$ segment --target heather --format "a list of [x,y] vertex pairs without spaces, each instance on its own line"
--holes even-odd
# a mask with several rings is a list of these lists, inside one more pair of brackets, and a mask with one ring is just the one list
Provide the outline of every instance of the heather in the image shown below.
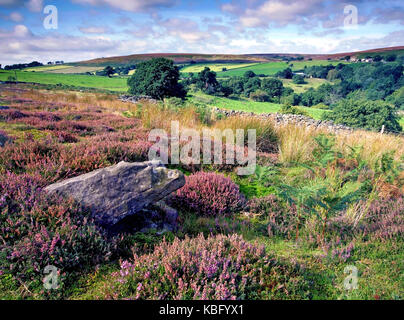
[[[331,134],[323,129],[309,128],[291,124],[276,126],[269,120],[245,117],[220,117],[205,105],[193,105],[190,101],[170,100],[154,103],[144,101],[134,104],[119,101],[115,95],[105,93],[30,89],[23,85],[7,86],[0,93],[1,104],[11,107],[0,111],[0,138],[5,137],[7,141],[0,151],[0,298],[69,299],[375,299],[402,299],[404,290],[401,279],[404,259],[402,249],[404,204],[403,137],[362,131],[344,134]],[[91,221],[88,212],[68,198],[48,197],[42,189],[52,183],[115,164],[123,160],[131,162],[147,160],[152,142],[147,141],[149,129],[162,128],[169,132],[172,120],[180,121],[180,129],[257,129],[257,167],[253,175],[237,176],[236,164],[169,164],[170,168],[182,170],[186,176],[186,185],[171,195],[170,205],[178,210],[177,229],[170,231],[153,229],[143,232],[126,232],[111,236]],[[42,285],[45,265],[55,265],[60,271],[61,288],[53,291],[45,290]],[[348,291],[343,288],[344,268],[351,265],[359,268],[359,290]],[[224,138],[221,153],[225,160],[226,144]]]
[[186,210],[195,212],[202,215],[212,216],[223,215],[229,215],[241,209],[244,203],[244,196],[240,193],[239,188],[232,180],[222,175],[214,173],[199,172],[187,177],[185,186],[178,190],[172,197],[171,202],[176,206],[180,208],[185,208]]
[[239,235],[226,236],[222,235],[205,237],[200,235],[193,238],[175,239],[170,243],[165,240],[154,249],[153,253],[144,255],[135,254],[131,260],[126,260],[121,263],[119,271],[113,274],[111,279],[112,285],[104,294],[104,298],[116,299],[123,298],[133,299],[182,300],[186,299],[201,300],[271,299],[287,298],[291,299],[295,297],[296,291],[308,289],[308,284],[302,278],[297,264],[293,266],[285,266],[265,252],[265,247],[252,243],[247,242]]
[[98,229],[80,208],[74,202],[64,199],[47,197],[42,191],[40,186],[43,182],[42,177],[33,175],[8,173],[0,177],[0,217],[1,221],[0,236],[2,242],[0,259],[1,265],[1,273],[10,273],[27,289],[26,295],[30,289],[35,288],[41,285],[40,276],[46,265],[53,265],[64,271],[60,277],[68,277],[73,270],[108,260],[114,247],[114,242],[107,241],[102,230]]

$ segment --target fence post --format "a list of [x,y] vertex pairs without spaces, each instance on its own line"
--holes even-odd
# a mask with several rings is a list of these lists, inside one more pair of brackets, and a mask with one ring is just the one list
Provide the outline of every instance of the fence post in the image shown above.
[[382,124],[381,132],[379,133],[383,134],[384,132],[384,130],[385,126],[383,125]]

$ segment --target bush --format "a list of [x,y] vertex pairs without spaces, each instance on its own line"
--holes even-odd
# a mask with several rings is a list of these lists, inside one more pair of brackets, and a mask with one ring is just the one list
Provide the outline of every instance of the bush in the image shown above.
[[305,84],[306,82],[304,76],[300,75],[294,75],[292,79],[293,79],[293,83],[298,84]]
[[250,93],[250,97],[253,101],[262,102],[267,102],[269,101],[269,97],[267,93],[265,91],[261,90],[257,90],[257,91]]
[[280,111],[278,112],[285,114],[290,114],[306,116],[308,117],[309,116],[308,113],[301,109],[297,107],[288,105],[282,105]]
[[294,234],[295,230],[297,214],[296,208],[292,206],[287,205],[283,203],[274,195],[270,194],[270,195],[260,198],[253,198],[248,201],[247,205],[249,212],[258,215],[262,221],[263,219],[267,224],[267,231],[269,236],[278,235],[286,235],[290,237]]
[[353,99],[345,99],[340,101],[336,107],[331,112],[323,114],[323,119],[327,120],[331,120],[339,124],[343,124],[355,128],[361,128],[380,131],[383,125],[385,126],[385,131],[400,132],[402,129],[398,121],[399,119],[394,107],[383,101],[372,101],[361,99],[357,100]]
[[180,209],[192,211],[201,215],[213,216],[220,215],[229,215],[241,209],[244,204],[245,200],[238,187],[232,180],[223,176],[224,175],[213,173],[199,172],[186,178],[186,184],[173,195],[171,201],[173,205]]
[[105,261],[110,256],[114,241],[107,241],[103,233],[86,217],[86,213],[81,211],[79,207],[71,201],[54,197],[48,198],[39,186],[43,184],[41,176],[17,175],[8,172],[0,178],[0,237],[2,241],[0,256],[1,272],[9,273],[22,282],[29,282],[37,286],[41,284],[44,268],[48,265],[53,265],[61,271],[62,275],[72,271],[81,269],[94,263]]
[[239,235],[226,236],[222,235],[212,236],[205,238],[201,235],[191,239],[187,237],[183,240],[176,239],[171,243],[164,241],[156,247],[153,253],[139,256],[135,254],[133,260],[122,262],[120,271],[112,274],[112,283],[108,286],[106,298],[150,299],[159,300],[207,300],[268,299],[302,297],[301,293],[309,291],[307,283],[300,274],[300,269],[297,265],[291,266],[285,266],[266,254],[264,247],[247,242]]

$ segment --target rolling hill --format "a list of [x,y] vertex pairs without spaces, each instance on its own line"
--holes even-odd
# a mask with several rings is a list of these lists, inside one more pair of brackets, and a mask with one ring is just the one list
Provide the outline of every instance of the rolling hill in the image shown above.
[[372,49],[370,50],[347,52],[332,54],[306,54],[292,53],[288,54],[280,53],[242,54],[237,55],[231,54],[208,54],[186,53],[162,53],[136,54],[125,56],[105,57],[89,60],[71,63],[71,65],[80,66],[104,67],[108,65],[119,66],[138,63],[141,61],[147,60],[158,57],[164,57],[172,60],[177,64],[204,63],[259,63],[275,61],[280,61],[283,59],[288,59],[301,57],[305,60],[338,60],[347,56],[363,57],[369,55],[369,56],[386,53],[394,53],[401,56],[404,56],[404,46],[399,46],[397,47],[392,47]]

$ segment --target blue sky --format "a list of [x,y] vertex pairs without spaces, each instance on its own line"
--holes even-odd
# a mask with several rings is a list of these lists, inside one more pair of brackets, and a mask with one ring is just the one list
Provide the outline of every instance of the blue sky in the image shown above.
[[[58,60],[70,62],[100,57],[159,52],[226,53],[232,54],[253,53],[330,53],[356,51],[381,47],[404,45],[404,0],[383,1],[373,0],[334,1],[312,0],[297,1],[289,0],[210,0],[206,1],[182,0],[68,0],[64,1],[28,0],[0,0],[0,64],[6,64],[36,60],[43,62]],[[46,29],[43,24],[45,17],[44,8],[49,5],[57,7],[58,23],[57,29]],[[355,12],[357,12],[357,23],[355,23]]]

